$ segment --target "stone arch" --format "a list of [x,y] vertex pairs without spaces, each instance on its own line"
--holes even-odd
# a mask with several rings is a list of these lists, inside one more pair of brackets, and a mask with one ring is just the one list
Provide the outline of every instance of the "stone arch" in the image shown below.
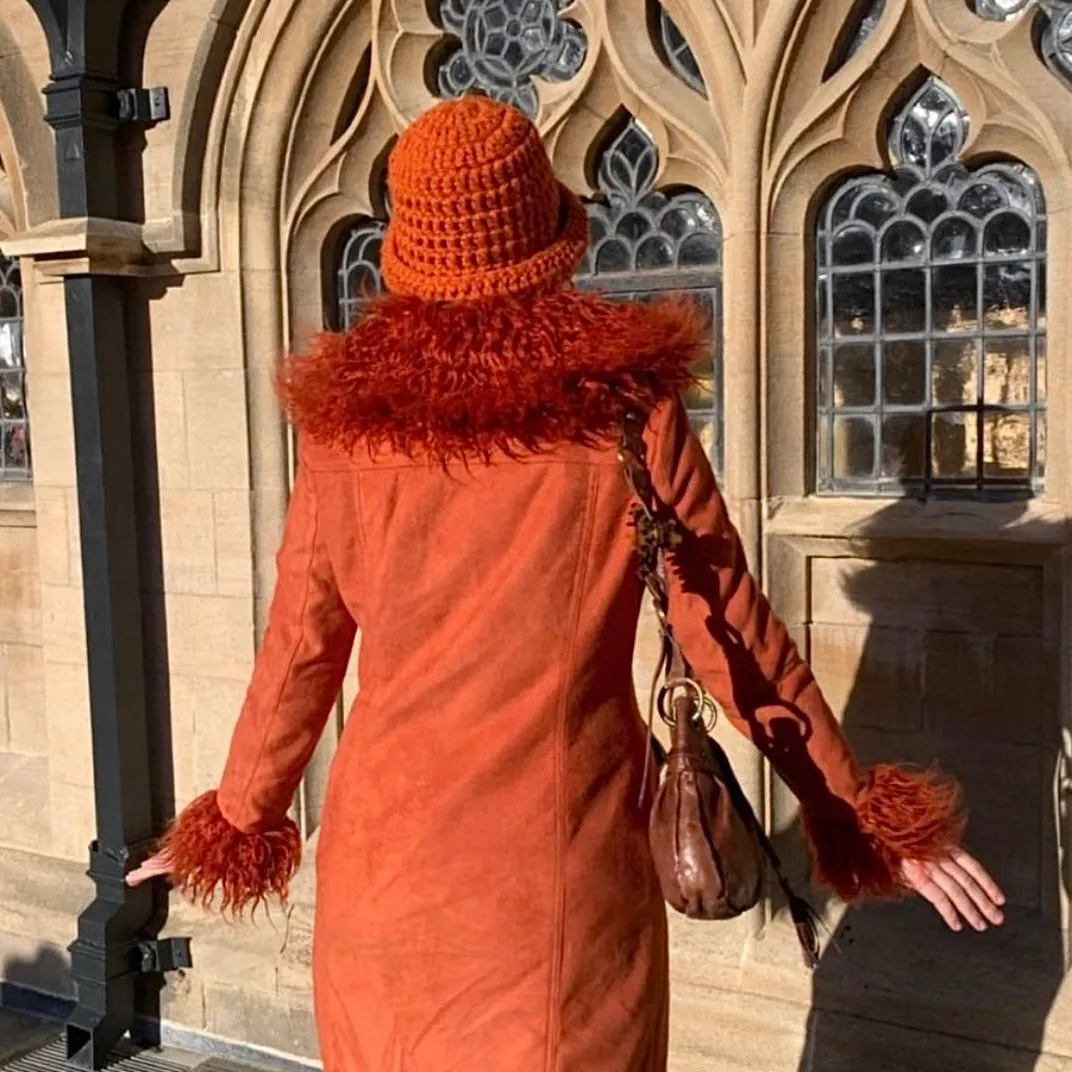
[[175,109],[176,133],[172,174],[170,219],[150,221],[146,226],[145,244],[156,253],[181,258],[179,266],[190,271],[218,266],[218,244],[216,200],[223,121],[233,99],[235,71],[241,66],[239,32],[255,7],[255,0],[215,0],[191,63],[191,73],[183,100]]
[[[221,0],[221,7],[241,21],[216,31],[230,39],[226,65],[219,71],[219,39],[207,34],[200,53],[206,64],[201,79],[217,77],[220,85],[214,93],[192,84],[190,94],[210,93],[212,119],[192,118],[176,166],[176,181],[189,191],[201,186],[199,215],[204,228],[200,258],[176,264],[181,270],[219,270],[233,277],[242,327],[243,363],[245,369],[256,602],[254,616],[258,632],[263,625],[274,580],[274,553],[288,497],[290,463],[288,437],[274,397],[273,374],[278,357],[292,342],[290,311],[285,301],[287,279],[284,224],[288,183],[294,158],[305,146],[296,135],[308,96],[308,85],[342,30],[360,22],[365,3],[316,0],[297,5],[281,0]],[[199,165],[204,170],[200,179],[190,177]]]
[[[6,205],[0,206],[0,213],[6,209],[8,234],[21,232],[56,216],[58,203],[53,135],[44,120],[44,106],[41,90],[47,79],[48,54],[43,32],[30,12],[31,17],[26,26],[13,27],[0,20],[0,52],[5,58],[0,73],[0,161],[10,189]],[[41,70],[31,69],[30,63],[36,59],[41,61]],[[36,37],[29,36],[32,28]]]
[[[6,57],[0,73],[0,244],[55,216],[57,197],[54,140],[44,120],[43,99],[30,64],[37,55],[47,60],[47,45],[32,14],[28,26],[10,27],[0,20],[0,52]],[[18,491],[18,501],[29,507],[33,505],[31,445],[32,436],[27,409],[27,361],[34,348],[25,344],[27,308],[33,301],[34,280],[27,264],[0,256],[0,335],[0,348],[6,349],[4,375],[5,412],[0,428],[4,443],[0,445],[0,482],[15,483],[8,491]],[[30,26],[41,36],[35,41],[30,36]]]

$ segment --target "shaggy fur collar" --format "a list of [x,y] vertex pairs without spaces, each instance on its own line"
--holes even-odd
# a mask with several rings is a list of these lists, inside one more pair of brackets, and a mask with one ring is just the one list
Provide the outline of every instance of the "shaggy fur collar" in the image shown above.
[[620,303],[575,290],[537,296],[502,298],[454,304],[432,303],[405,297],[379,298],[351,331],[317,336],[306,355],[288,358],[280,368],[279,393],[287,416],[309,438],[348,453],[359,445],[441,460],[488,458],[498,449],[513,455],[538,451],[560,441],[595,443],[615,435],[626,407],[650,407],[693,382],[691,371],[709,346],[706,319],[691,301],[676,300],[650,304]]

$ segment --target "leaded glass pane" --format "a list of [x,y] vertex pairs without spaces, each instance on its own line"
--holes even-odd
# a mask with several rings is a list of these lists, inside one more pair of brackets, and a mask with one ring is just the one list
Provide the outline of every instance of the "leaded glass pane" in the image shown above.
[[858,10],[858,23],[852,36],[849,40],[846,52],[846,61],[858,53],[877,28],[885,11],[885,0],[868,0]]
[[834,191],[821,214],[817,231],[817,487],[820,493],[878,495],[954,493],[985,497],[1042,490],[1045,424],[1045,201],[1038,177],[1025,165],[1004,161],[969,170],[957,160],[967,138],[969,118],[947,85],[931,76],[892,122],[887,145],[895,166],[890,174],[857,176]]
[[534,78],[554,82],[566,82],[581,70],[587,51],[587,37],[577,24],[561,17],[570,0],[440,0],[439,13],[443,27],[456,41],[454,48],[444,54],[437,76],[440,95],[451,100],[476,90],[516,107],[531,118],[536,116],[539,104]]
[[1072,86],[1072,0],[1053,0],[1043,6],[1046,20],[1045,27],[1040,39],[1041,54],[1050,69]]
[[982,18],[994,21],[1002,21],[1014,17],[1031,5],[1034,0],[974,0],[974,12]]
[[860,51],[878,27],[885,11],[886,0],[862,0],[854,9],[841,39],[842,43],[826,73],[827,78],[842,67]]
[[23,339],[23,317],[21,275],[18,261],[0,255],[0,481],[27,481],[32,476]]
[[[721,318],[722,276],[722,231],[719,215],[711,199],[696,189],[661,190],[655,186],[659,168],[658,151],[651,137],[635,119],[631,119],[603,151],[598,161],[598,183],[602,198],[588,204],[591,245],[579,272],[579,283],[624,298],[649,299],[662,293],[681,292],[689,294],[710,313],[717,329]],[[700,385],[685,398],[690,417],[718,472],[722,465],[722,385],[719,355],[720,338],[716,335],[712,351],[695,371]]]
[[385,224],[381,220],[363,219],[354,224],[345,235],[337,271],[337,314],[338,327],[345,329],[353,325],[360,316],[360,311],[365,302],[381,292],[380,255]]
[[670,68],[689,86],[706,97],[707,91],[697,60],[687,40],[664,6],[655,0],[656,18],[655,22],[658,33],[658,44]]
[[1013,19],[1033,7],[1039,12],[1042,20],[1042,31],[1038,38],[1040,54],[1045,63],[1060,77],[1072,85],[1072,0],[995,0],[972,0],[975,13],[982,18],[992,21],[1004,21]]

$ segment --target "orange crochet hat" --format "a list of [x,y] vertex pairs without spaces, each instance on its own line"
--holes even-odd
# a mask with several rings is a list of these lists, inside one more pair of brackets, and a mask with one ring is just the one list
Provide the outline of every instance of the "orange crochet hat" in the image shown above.
[[468,300],[530,293],[558,287],[572,276],[584,254],[588,235],[586,214],[578,198],[557,181],[536,127],[518,111],[483,97],[472,97],[440,104],[423,115],[402,135],[390,158],[387,172],[392,214],[383,243],[381,264],[384,281],[392,293],[436,301]]

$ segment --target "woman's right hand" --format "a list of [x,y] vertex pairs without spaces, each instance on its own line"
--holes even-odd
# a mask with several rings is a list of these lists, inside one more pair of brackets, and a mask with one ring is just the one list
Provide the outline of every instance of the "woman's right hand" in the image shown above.
[[135,888],[154,878],[165,877],[169,876],[173,869],[172,862],[169,855],[166,851],[159,851],[147,859],[137,868],[129,873],[125,880],[127,885]]
[[991,926],[1000,926],[1004,921],[1005,894],[997,883],[977,860],[963,849],[955,849],[950,853],[935,861],[905,860],[902,867],[902,874],[907,885],[931,904],[952,931],[961,931],[966,920],[975,931],[985,931]]

